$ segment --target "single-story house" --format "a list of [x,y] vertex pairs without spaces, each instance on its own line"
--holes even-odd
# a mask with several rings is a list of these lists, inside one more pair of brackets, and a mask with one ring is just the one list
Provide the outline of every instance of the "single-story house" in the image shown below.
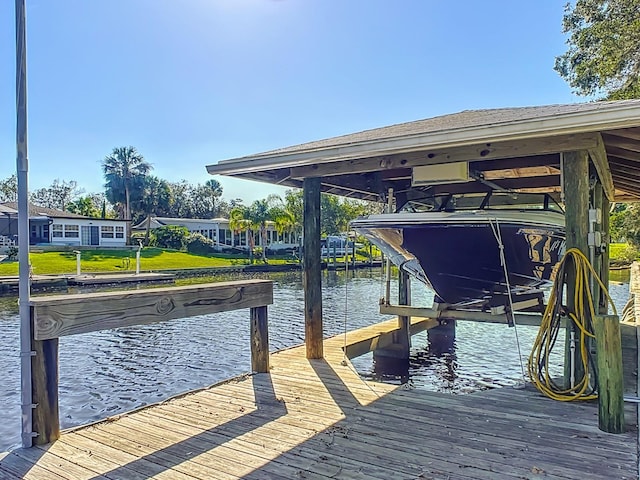
[[[88,217],[61,210],[29,205],[29,217],[30,245],[97,246],[122,247],[126,245],[126,221]],[[7,244],[17,244],[18,226],[18,209],[17,202],[6,202],[0,204],[0,243]]]
[[[132,227],[132,232],[146,232],[148,222],[151,230],[165,226],[183,226],[191,233],[199,233],[213,241],[215,247],[219,249],[230,248],[248,249],[247,232],[234,232],[230,227],[228,219],[224,218],[203,219],[160,217],[152,216]],[[294,248],[298,246],[297,236],[290,232],[278,233],[273,222],[267,222],[267,248],[274,250],[281,250]],[[256,231],[254,245],[263,247],[263,242],[259,235]]]

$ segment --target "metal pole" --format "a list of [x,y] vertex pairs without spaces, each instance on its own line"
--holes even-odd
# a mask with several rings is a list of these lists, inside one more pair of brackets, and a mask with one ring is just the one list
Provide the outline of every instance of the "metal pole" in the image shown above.
[[[388,305],[390,304],[391,278],[391,262],[387,257],[386,264],[386,279],[385,300],[385,304]],[[393,213],[394,192],[393,188],[389,188],[388,191],[386,211],[388,213]]]
[[140,242],[138,249],[136,253],[136,275],[139,275],[140,273],[140,261],[142,244]]
[[19,311],[20,321],[21,393],[22,425],[22,447],[27,448],[32,447],[32,421],[33,413],[32,409],[31,350],[30,295],[29,231],[28,178],[27,119],[26,53],[26,29],[25,0],[15,0],[16,36],[16,114],[17,118],[16,127],[18,202]]

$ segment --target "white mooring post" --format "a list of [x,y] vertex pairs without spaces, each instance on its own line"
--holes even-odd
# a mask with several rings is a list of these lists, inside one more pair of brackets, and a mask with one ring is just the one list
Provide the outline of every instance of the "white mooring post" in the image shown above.
[[79,276],[81,275],[81,251],[75,250],[74,252],[76,255],[76,275]]
[[136,275],[140,274],[140,260],[142,245],[142,243],[139,243],[139,245],[138,249],[136,253]]

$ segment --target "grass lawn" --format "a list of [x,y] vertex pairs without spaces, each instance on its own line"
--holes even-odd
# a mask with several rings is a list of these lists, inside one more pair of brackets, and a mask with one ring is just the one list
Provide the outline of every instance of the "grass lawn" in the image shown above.
[[[628,243],[611,243],[610,246],[610,262],[626,263],[630,263],[633,259],[633,250]],[[635,260],[640,261],[640,253],[636,253]]]
[[[249,264],[248,256],[239,255],[219,254],[209,256],[194,255],[184,252],[155,248],[144,248],[141,252],[141,260],[140,267],[142,271],[154,270],[218,267]],[[81,272],[135,272],[136,266],[136,258],[135,251],[127,250],[83,250],[81,256]],[[76,272],[76,254],[72,252],[31,252],[30,257],[33,271],[35,275],[54,274],[71,274]],[[12,261],[5,261],[0,263],[0,275],[18,275],[18,262]],[[269,264],[281,264],[291,260],[283,258],[268,258]]]

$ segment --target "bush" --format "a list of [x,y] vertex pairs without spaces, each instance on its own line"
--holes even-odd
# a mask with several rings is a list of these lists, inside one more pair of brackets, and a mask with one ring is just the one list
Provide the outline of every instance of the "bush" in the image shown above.
[[154,229],[157,247],[178,250],[184,250],[189,234],[188,228],[181,226],[169,225]]
[[156,246],[156,238],[155,234],[153,230],[150,230],[148,242],[149,243],[145,243],[146,232],[136,232],[132,233],[131,238],[131,245],[138,245],[141,243],[145,246]]
[[632,245],[628,244],[628,245],[623,246],[620,250],[617,255],[616,261],[625,264],[630,264],[639,259],[640,257],[640,250]]
[[188,253],[199,255],[207,255],[212,253],[213,245],[213,241],[207,238],[199,233],[193,233],[188,236],[186,243],[186,248]]
[[7,252],[7,256],[8,260],[14,261],[18,260],[18,247],[14,246],[9,246]]

